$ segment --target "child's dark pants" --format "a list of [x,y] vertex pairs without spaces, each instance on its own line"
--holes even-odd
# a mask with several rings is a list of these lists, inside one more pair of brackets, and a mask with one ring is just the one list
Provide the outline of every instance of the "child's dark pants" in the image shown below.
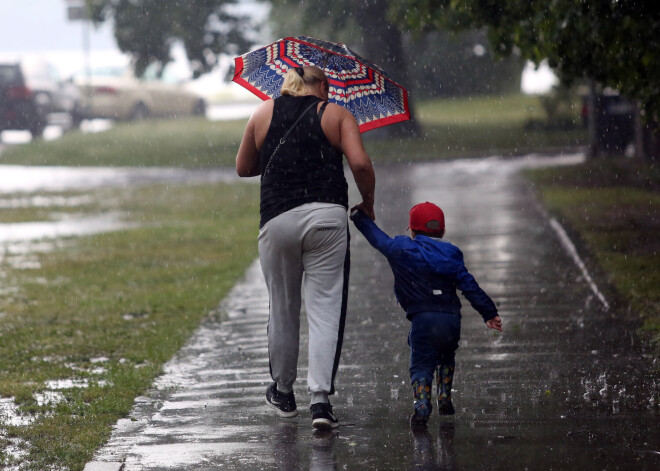
[[411,325],[408,341],[411,353],[410,370],[411,383],[424,379],[431,385],[437,365],[455,366],[455,355],[460,337],[460,330],[461,320],[459,315],[437,312],[422,312],[414,315]]

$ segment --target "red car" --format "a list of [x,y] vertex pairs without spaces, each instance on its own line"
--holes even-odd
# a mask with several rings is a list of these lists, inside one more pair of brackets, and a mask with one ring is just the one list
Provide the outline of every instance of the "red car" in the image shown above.
[[72,83],[61,81],[55,68],[47,62],[37,59],[27,59],[22,61],[7,63],[0,63],[0,131],[7,130],[29,130],[34,137],[40,137],[51,119],[56,114],[67,114],[71,125],[79,124],[81,117],[79,101],[80,93]]

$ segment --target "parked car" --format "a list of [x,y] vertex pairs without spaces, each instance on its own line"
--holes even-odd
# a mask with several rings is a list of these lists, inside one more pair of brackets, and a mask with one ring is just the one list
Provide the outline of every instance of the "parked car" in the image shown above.
[[92,70],[89,74],[82,72],[74,76],[74,82],[80,89],[85,117],[124,120],[140,120],[150,117],[169,118],[194,115],[206,115],[206,103],[203,98],[184,87],[184,82],[168,74],[158,77],[153,68],[147,70],[141,79],[135,76],[130,66],[109,66]]
[[80,106],[80,93],[71,81],[62,81],[57,70],[51,63],[38,58],[27,58],[14,62],[0,63],[0,130],[29,130],[34,137],[40,137],[48,123],[57,118],[55,114],[66,114],[70,125],[78,125],[81,119]]

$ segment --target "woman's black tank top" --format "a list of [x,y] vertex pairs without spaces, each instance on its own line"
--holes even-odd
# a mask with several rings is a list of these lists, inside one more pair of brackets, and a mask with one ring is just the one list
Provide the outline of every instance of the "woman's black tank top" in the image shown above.
[[260,228],[271,219],[284,212],[306,203],[319,202],[339,204],[348,209],[348,189],[343,168],[343,155],[341,151],[333,147],[322,130],[321,122],[314,106],[306,111],[305,115],[289,134],[284,144],[272,155],[281,138],[305,109],[313,102],[319,103],[320,99],[314,96],[295,97],[284,95],[275,99],[272,120],[260,153],[260,168],[262,177],[260,211],[261,218]]

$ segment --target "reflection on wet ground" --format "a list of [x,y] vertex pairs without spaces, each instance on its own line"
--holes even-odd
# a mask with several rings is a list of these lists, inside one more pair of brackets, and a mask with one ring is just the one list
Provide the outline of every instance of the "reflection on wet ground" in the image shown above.
[[[425,199],[439,203],[447,214],[447,238],[463,249],[468,268],[498,304],[505,328],[503,335],[487,331],[479,317],[469,306],[464,306],[461,346],[458,352],[454,396],[458,414],[450,420],[433,417],[426,431],[411,431],[408,424],[412,401],[408,378],[407,322],[391,291],[392,277],[386,262],[354,231],[352,239],[352,275],[344,347],[333,404],[342,424],[336,432],[321,436],[312,433],[304,379],[295,388],[301,416],[290,420],[274,417],[264,403],[265,388],[269,381],[266,334],[268,299],[257,261],[218,309],[223,313],[209,317],[144,397],[138,398],[130,418],[118,422],[109,444],[96,455],[99,461],[124,463],[124,470],[191,469],[337,470],[341,469],[426,470],[561,469],[660,470],[660,434],[657,411],[657,378],[647,376],[652,359],[644,355],[634,334],[635,320],[617,310],[605,311],[537,207],[532,192],[517,172],[524,166],[537,165],[542,159],[502,160],[490,159],[378,168],[377,220],[392,235],[404,232],[410,206]],[[298,378],[306,378],[306,348],[302,348]],[[307,338],[303,319],[302,338]]]
[[81,236],[103,232],[107,232],[130,227],[130,223],[122,221],[120,213],[110,212],[105,214],[77,216],[63,215],[56,221],[47,221],[0,224],[0,244],[23,242],[44,239],[53,239],[74,236]]
[[110,186],[117,187],[130,187],[136,185],[154,183],[211,183],[225,181],[233,181],[237,179],[234,169],[202,169],[198,170],[174,168],[128,168],[33,166],[0,165],[0,194],[7,193],[53,192],[87,190]]
[[58,195],[30,195],[16,197],[12,196],[6,197],[0,197],[0,209],[23,208],[37,207],[41,208],[54,207],[74,207],[88,204],[94,201],[91,195],[64,196]]
[[[196,170],[173,168],[129,168],[63,167],[0,165],[0,209],[65,207],[70,208],[92,203],[94,199],[93,191],[106,187],[132,188],[138,185],[165,183],[179,183],[184,184],[235,181],[237,177],[233,169],[214,169]],[[108,212],[99,214],[65,214],[51,215],[50,220],[27,222],[0,223],[0,262],[6,262],[16,268],[38,268],[36,253],[45,252],[61,242],[62,238],[88,235],[124,229],[135,226],[118,212]],[[57,193],[78,191],[89,192],[82,195],[63,195]]]

